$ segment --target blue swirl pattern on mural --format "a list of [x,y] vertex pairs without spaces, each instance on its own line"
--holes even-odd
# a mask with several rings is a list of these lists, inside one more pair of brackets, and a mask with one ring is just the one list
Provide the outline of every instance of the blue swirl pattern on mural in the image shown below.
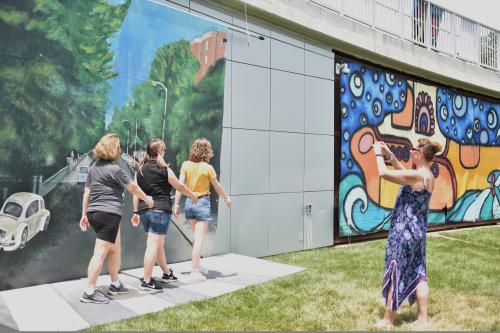
[[461,95],[450,89],[437,88],[437,108],[436,110],[438,122],[441,132],[449,139],[462,144],[469,145],[494,146],[500,145],[500,105],[481,100],[474,98]]
[[350,139],[356,131],[363,127],[380,125],[383,122],[386,115],[395,112],[401,112],[405,106],[407,95],[407,81],[403,78],[393,74],[385,72],[381,70],[358,63],[345,60],[342,62],[349,66],[350,70],[350,74],[341,74],[340,81],[341,136],[341,176],[342,178],[351,173],[355,173],[361,176],[362,174],[359,167],[352,157],[350,149]]
[[460,198],[446,217],[447,221],[454,222],[458,222],[467,221],[472,222],[478,220],[488,220],[497,219],[500,214],[500,170],[494,170],[488,176],[487,180],[491,187],[481,190],[469,190]]

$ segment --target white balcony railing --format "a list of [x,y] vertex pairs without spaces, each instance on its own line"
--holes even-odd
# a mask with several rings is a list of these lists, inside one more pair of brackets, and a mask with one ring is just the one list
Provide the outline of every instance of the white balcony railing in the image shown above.
[[406,40],[462,60],[468,61],[496,71],[500,71],[500,32],[496,30],[440,7],[427,0],[309,0],[310,2],[366,24],[374,28]]

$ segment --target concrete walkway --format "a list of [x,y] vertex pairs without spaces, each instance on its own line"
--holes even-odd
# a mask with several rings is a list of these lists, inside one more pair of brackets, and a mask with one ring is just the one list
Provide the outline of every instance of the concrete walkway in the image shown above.
[[[158,311],[176,305],[217,296],[238,290],[250,285],[261,283],[301,271],[302,268],[234,254],[226,254],[202,259],[202,264],[209,272],[205,282],[196,282],[189,280],[190,262],[177,263],[172,265],[174,271],[180,281],[164,284],[164,290],[157,293],[144,292],[139,289],[140,279],[143,275],[142,268],[122,271],[119,278],[130,290],[129,294],[116,296],[107,304],[91,304],[81,303],[79,299],[85,286],[85,279],[34,286],[0,292],[0,328],[4,326],[23,331],[61,331],[80,330],[88,327]],[[101,276],[98,281],[98,287],[101,291],[106,292],[110,282],[109,276]],[[159,267],[155,267],[153,276],[158,277],[162,275]]]

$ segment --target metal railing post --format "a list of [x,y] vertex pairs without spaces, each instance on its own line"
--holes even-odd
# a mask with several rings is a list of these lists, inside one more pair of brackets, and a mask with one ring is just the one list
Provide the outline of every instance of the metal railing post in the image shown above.
[[403,39],[404,39],[404,6],[405,2],[400,0],[399,3],[400,24],[400,38]]
[[500,40],[500,32],[497,31],[496,36],[495,50],[496,54],[496,63],[494,67],[495,69],[500,70],[500,52],[499,48]]
[[425,38],[424,42],[427,48],[430,48],[431,44],[431,35],[430,37],[431,31],[431,26],[432,24],[430,15],[431,11],[430,12],[431,7],[431,3],[427,1],[425,1],[426,6],[424,32],[425,30]]
[[452,54],[455,59],[457,56],[456,34],[456,17],[455,13],[451,13],[451,25],[452,43]]
[[471,21],[473,25],[474,29],[473,27],[475,33],[474,44],[476,44],[474,57],[475,59],[473,60],[476,64],[481,65],[481,51],[482,46],[480,34],[480,29],[479,25],[475,22]]
[[376,17],[376,11],[375,4],[376,0],[368,0],[372,3],[370,4],[371,6],[372,15],[371,20],[371,27],[373,28],[375,27]]

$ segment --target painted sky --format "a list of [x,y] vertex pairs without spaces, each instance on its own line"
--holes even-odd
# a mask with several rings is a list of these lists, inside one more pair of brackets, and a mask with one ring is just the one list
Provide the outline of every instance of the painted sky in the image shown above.
[[[119,31],[111,41],[114,57],[112,63],[118,75],[110,81],[111,89],[109,96],[110,103],[106,115],[106,126],[110,123],[114,107],[122,107],[135,86],[148,77],[151,65],[157,49],[169,43],[185,39],[190,41],[210,30],[225,31],[225,27],[214,22],[203,19],[162,4],[147,0],[133,0],[122,26]],[[113,3],[120,3],[120,0],[108,0]]]

